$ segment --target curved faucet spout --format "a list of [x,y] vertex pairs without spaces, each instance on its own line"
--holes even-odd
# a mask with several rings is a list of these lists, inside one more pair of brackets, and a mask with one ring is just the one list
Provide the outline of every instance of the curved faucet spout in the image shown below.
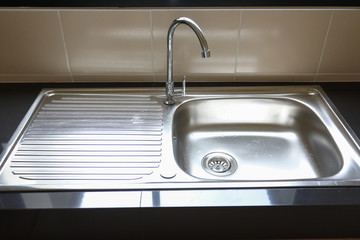
[[204,59],[210,57],[210,51],[207,42],[203,33],[200,27],[192,20],[185,17],[181,17],[174,20],[169,28],[167,38],[167,71],[166,94],[166,98],[163,102],[167,105],[173,105],[175,102],[173,98],[174,92],[173,68],[173,38],[174,32],[177,26],[181,24],[184,24],[190,27],[195,33],[199,40],[201,48],[201,55]]

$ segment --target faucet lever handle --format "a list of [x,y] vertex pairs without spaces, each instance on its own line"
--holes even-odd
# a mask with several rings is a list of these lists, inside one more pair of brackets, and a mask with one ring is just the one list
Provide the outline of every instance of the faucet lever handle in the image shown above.
[[174,89],[174,96],[185,96],[186,92],[186,77],[184,74],[184,78],[182,82],[182,89]]
[[186,92],[186,76],[185,74],[183,79],[182,86],[182,94],[185,98]]

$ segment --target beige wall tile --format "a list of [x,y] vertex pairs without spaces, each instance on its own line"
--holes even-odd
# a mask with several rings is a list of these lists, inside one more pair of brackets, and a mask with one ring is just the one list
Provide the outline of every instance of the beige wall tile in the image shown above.
[[360,73],[360,11],[334,11],[334,12],[323,55],[321,64],[319,69],[319,73]]
[[174,73],[179,75],[198,73],[211,73],[234,74],[236,57],[237,43],[240,15],[240,11],[206,10],[208,11],[152,11],[153,36],[154,50],[154,68],[155,74],[166,74],[167,54],[167,32],[173,20],[179,17],[188,17],[195,21],[202,29],[207,40],[211,53],[211,57],[206,59],[201,59],[201,50],[198,39],[195,34],[189,27],[182,24],[177,27],[174,34]]
[[57,11],[0,11],[0,74],[48,74],[50,73],[57,74],[70,73],[67,64],[66,55],[62,36],[60,23]]
[[256,11],[246,10],[242,13],[239,47],[239,53],[237,63],[237,73],[286,73],[290,74],[305,73],[316,73],[329,23],[331,11],[326,11],[282,10],[268,10]]
[[140,75],[134,74],[120,75],[122,74],[116,75],[110,75],[93,74],[89,75],[73,75],[74,81],[75,82],[152,82],[153,80],[153,76],[151,75]]
[[11,75],[5,74],[1,74],[0,77],[0,83],[15,83],[28,82],[32,83],[43,82],[72,82],[72,78],[71,75],[66,74],[60,75],[53,74],[55,75],[49,74],[40,75],[34,74],[15,74]]
[[60,11],[69,56],[71,69],[74,74],[118,74],[141,73],[152,73],[150,17],[149,11],[88,11]]
[[[175,32],[174,45],[174,65],[175,81],[181,81],[185,73],[188,82],[210,82],[255,81],[259,82],[318,81],[360,81],[360,10],[298,10],[294,9],[276,10],[272,9],[218,10],[171,10],[60,10],[60,17],[57,11],[32,10],[0,11],[0,82],[69,82],[73,80],[79,82],[166,82],[166,37],[169,26],[176,17],[185,16],[195,20],[203,30],[211,50],[211,58],[201,59],[199,43],[195,35],[189,27],[180,25]],[[332,11],[333,14],[328,34],[327,33]],[[68,50],[69,60],[68,64],[65,44]],[[61,25],[64,31],[64,42]]]
[[314,81],[315,77],[315,74],[285,74],[287,73],[282,74],[278,74],[270,73],[272,74],[251,73],[246,73],[242,74],[236,75],[235,81],[240,82],[309,82]]

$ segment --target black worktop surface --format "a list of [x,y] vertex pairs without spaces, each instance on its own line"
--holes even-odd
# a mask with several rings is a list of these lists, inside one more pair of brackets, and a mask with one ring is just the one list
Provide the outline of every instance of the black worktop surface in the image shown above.
[[[349,238],[360,237],[360,200],[352,199],[351,203],[359,204],[332,204],[325,206],[318,205],[296,206],[264,206],[242,207],[220,207],[214,208],[204,207],[178,208],[118,209],[50,209],[16,210],[0,210],[0,239],[154,239],[233,239],[296,238]],[[137,87],[163,87],[158,83],[146,83],[126,84],[122,83],[84,84],[66,83],[60,84],[40,83],[38,84],[0,84],[0,143],[7,143],[20,122],[39,93],[44,88],[68,88]],[[360,137],[360,83],[316,83],[321,86],[357,136]],[[289,83],[245,84],[223,83],[210,85],[217,86],[290,85]],[[360,196],[360,188],[353,187],[351,190],[356,198]],[[211,86],[208,84],[193,84],[188,85]],[[302,85],[305,83],[292,83],[291,85]]]

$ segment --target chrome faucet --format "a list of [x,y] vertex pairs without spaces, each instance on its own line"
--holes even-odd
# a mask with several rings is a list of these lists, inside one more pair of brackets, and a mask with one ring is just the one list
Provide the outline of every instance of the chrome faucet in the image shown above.
[[163,102],[167,105],[173,105],[175,102],[173,98],[174,94],[174,90],[173,69],[173,38],[174,32],[177,26],[181,24],[185,24],[191,28],[194,31],[198,38],[202,49],[201,54],[202,58],[206,58],[210,57],[210,51],[208,47],[207,42],[202,31],[198,25],[192,20],[185,17],[181,17],[174,20],[169,28],[167,38],[167,71],[166,94],[166,98]]

